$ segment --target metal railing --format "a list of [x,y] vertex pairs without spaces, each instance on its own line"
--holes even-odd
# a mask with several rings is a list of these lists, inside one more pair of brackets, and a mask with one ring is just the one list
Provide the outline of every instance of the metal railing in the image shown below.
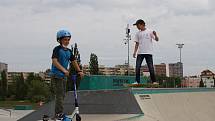
[[[8,109],[2,108],[0,106],[0,110],[2,110],[8,112],[9,112],[10,117],[11,117],[12,111]],[[1,113],[0,112],[0,114],[1,114]]]

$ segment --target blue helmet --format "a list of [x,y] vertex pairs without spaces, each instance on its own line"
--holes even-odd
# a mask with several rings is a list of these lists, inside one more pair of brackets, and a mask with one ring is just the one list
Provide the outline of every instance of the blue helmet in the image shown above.
[[64,37],[71,37],[71,33],[67,30],[59,30],[57,33],[57,41],[60,42],[58,41]]

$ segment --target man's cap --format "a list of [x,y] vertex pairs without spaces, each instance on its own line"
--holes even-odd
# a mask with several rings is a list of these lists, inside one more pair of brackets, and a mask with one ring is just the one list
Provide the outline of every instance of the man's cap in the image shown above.
[[134,26],[140,24],[145,24],[145,22],[141,19],[140,19],[136,21],[137,22],[133,24]]

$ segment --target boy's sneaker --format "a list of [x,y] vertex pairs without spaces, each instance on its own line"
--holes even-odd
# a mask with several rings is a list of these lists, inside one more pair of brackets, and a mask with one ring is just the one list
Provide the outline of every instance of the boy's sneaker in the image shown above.
[[43,115],[43,121],[48,121],[49,120],[49,116],[47,115]]
[[59,113],[55,115],[55,121],[62,121],[65,116],[65,114],[63,113]]
[[154,82],[151,84],[155,85],[159,85],[159,83],[158,82]]

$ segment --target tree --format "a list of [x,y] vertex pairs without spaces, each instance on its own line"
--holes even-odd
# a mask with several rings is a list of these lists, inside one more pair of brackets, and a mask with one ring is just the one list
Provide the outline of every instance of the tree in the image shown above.
[[[75,43],[74,48],[72,45],[71,50],[73,55],[76,59],[78,64],[79,64],[81,70],[82,68],[81,62],[80,55],[78,48],[77,43]],[[71,74],[76,74],[76,71],[73,65],[71,63],[70,65],[70,69],[69,69]]]
[[12,84],[8,85],[8,90],[7,97],[12,98],[10,99],[14,99],[16,95],[17,91],[16,93],[16,83],[10,83]]
[[50,98],[50,85],[45,82],[39,75],[34,75],[34,73],[30,73],[25,81],[24,78],[23,74],[22,74],[18,76],[14,76],[13,79],[16,82],[13,84],[8,85],[8,97],[12,98],[10,99],[23,100],[27,99],[33,102],[44,101],[48,101]]
[[93,53],[91,53],[90,58],[89,67],[91,76],[92,75],[98,75],[99,73],[98,63],[98,59],[97,56]]
[[28,87],[24,80],[24,77],[22,73],[21,76],[17,76],[15,77],[16,83],[16,99],[21,100],[22,100],[26,99],[27,91],[28,91]]
[[0,101],[1,99],[4,100],[6,98],[7,94],[7,73],[4,69],[0,74],[1,74],[0,87]]
[[163,85],[165,79],[166,81],[167,79],[166,75],[156,75],[156,80],[158,81],[159,85]]
[[27,84],[31,84],[31,81],[35,79],[34,73],[30,73],[27,78],[26,80]]
[[203,79],[202,81],[202,77],[199,85],[199,87],[205,87],[204,84]]
[[43,101],[44,102],[48,100],[50,95],[50,91],[48,85],[42,80],[31,80],[31,85],[27,85],[29,86],[28,90],[27,97],[30,101],[35,102]]
[[[76,42],[74,46],[75,47],[71,46],[71,50],[74,57],[75,57],[80,68],[81,70],[82,68],[81,62],[80,55],[77,44]],[[73,91],[74,90],[74,86],[72,78],[69,78],[67,82],[67,91]],[[76,72],[74,65],[73,67],[72,63],[70,63],[69,72],[70,72],[70,76],[68,77],[71,77],[73,75],[77,75],[77,70]],[[77,76],[76,84],[77,88],[79,87],[81,78],[79,77],[81,76]]]
[[181,84],[182,80],[181,82],[182,78],[180,77],[175,77],[174,81],[175,79],[175,87],[181,87]]
[[[39,75],[35,75],[34,73],[30,73],[25,81],[21,81],[18,83],[24,83],[25,90],[27,90],[24,96],[24,99],[27,99],[33,102],[46,101],[48,101],[50,97],[50,89],[48,84],[43,80],[42,79]],[[25,80],[23,79],[25,78],[21,79],[21,80]],[[21,90],[23,90],[22,88]],[[19,86],[20,88],[20,85]]]
[[179,77],[169,77],[162,75],[160,76],[156,76],[156,78],[161,86],[164,87],[168,88],[181,87],[181,78]]
[[215,88],[215,77],[213,76],[214,83],[213,87]]

